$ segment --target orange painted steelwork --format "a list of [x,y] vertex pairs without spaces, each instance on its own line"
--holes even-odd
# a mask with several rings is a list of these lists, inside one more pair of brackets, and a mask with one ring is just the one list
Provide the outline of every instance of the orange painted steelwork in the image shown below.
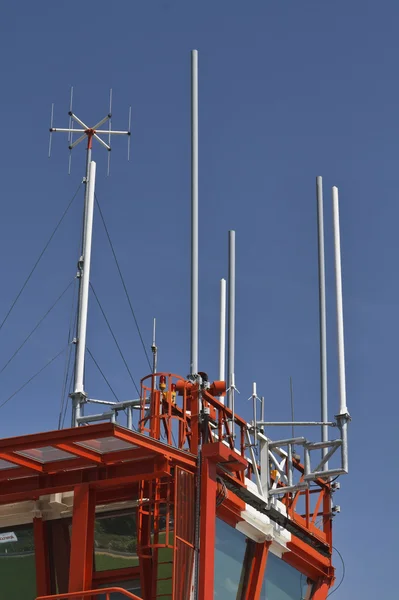
[[[245,440],[246,422],[235,415],[235,440],[231,430],[231,411],[211,394],[211,390],[219,392],[225,388],[219,383],[204,389],[173,374],[163,373],[143,378],[138,432],[108,423],[0,440],[0,457],[14,466],[0,470],[0,504],[10,504],[68,491],[74,491],[70,548],[62,542],[63,552],[70,551],[68,556],[60,555],[56,540],[62,540],[65,533],[59,528],[60,522],[52,521],[49,540],[45,520],[34,517],[34,531],[37,591],[40,600],[93,597],[116,591],[136,600],[138,597],[118,588],[94,589],[96,585],[113,583],[130,579],[140,579],[143,600],[160,600],[166,596],[157,589],[157,579],[162,578],[171,588],[171,600],[188,600],[193,579],[195,554],[199,555],[199,579],[198,600],[212,600],[214,582],[215,525],[217,516],[233,527],[242,521],[248,495],[246,482],[260,466],[247,462]],[[282,495],[290,522],[295,528],[282,559],[315,582],[313,599],[324,600],[334,580],[334,570],[332,566],[331,491],[329,484],[319,479],[314,489]],[[137,501],[137,550],[140,566],[95,573],[93,563],[95,506],[132,500]],[[245,600],[258,600],[262,589],[269,544],[249,541],[246,556]],[[50,596],[51,587],[48,542],[53,548],[52,562],[63,590],[69,589],[68,593]],[[195,488],[200,485],[199,549],[195,544]],[[46,449],[59,451],[58,460],[39,459]],[[222,479],[228,490],[217,507],[216,501]],[[294,460],[294,469],[303,477],[303,465]],[[198,453],[201,446],[201,475],[198,481]],[[165,552],[171,556],[171,567],[165,567]],[[162,375],[162,389],[156,389]],[[297,510],[303,502],[304,510]],[[304,542],[302,533],[310,541]]]

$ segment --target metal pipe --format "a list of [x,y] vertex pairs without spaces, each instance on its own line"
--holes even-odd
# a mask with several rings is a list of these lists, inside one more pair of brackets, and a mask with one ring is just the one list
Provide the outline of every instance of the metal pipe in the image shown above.
[[130,406],[131,407],[135,407],[140,406],[142,400],[138,399],[133,399],[135,400],[128,400],[120,402],[115,402],[113,405],[113,409],[116,410],[122,410]]
[[153,355],[153,373],[154,375],[157,371],[157,356],[156,335],[156,318],[154,318],[153,321],[153,332],[152,345],[151,347]]
[[249,450],[251,458],[252,465],[253,467],[253,471],[255,479],[259,494],[263,496],[261,478],[259,473],[258,466],[253,446],[251,442],[250,434],[248,430],[248,428],[245,432],[247,442],[247,446]]
[[[317,176],[316,181],[317,207],[318,231],[318,268],[319,290],[319,318],[320,340],[320,375],[321,397],[321,422],[327,422],[328,418],[328,404],[327,371],[327,356],[326,333],[326,299],[325,276],[325,260],[324,237],[324,221],[322,176]],[[324,442],[328,440],[328,429],[326,425],[321,425],[321,438]],[[325,456],[327,449],[322,449],[322,456]],[[325,463],[325,470],[328,470],[328,463]]]
[[103,400],[93,399],[91,398],[87,400],[92,404],[97,404],[113,406],[118,403],[111,401]]
[[85,201],[83,222],[84,222],[82,246],[82,254],[79,263],[79,290],[78,313],[77,333],[74,378],[74,391],[72,395],[73,402],[72,419],[72,426],[78,426],[78,419],[81,415],[81,404],[84,400],[86,396],[84,388],[84,375],[86,343],[88,309],[90,274],[93,222],[96,167],[96,163],[91,160],[91,148],[87,149],[87,168]]
[[257,408],[256,404],[258,399],[257,397],[256,382],[253,382],[253,391],[252,395],[253,407],[254,430],[254,443],[256,447],[257,445],[257,426],[258,428],[257,419]]
[[269,490],[269,495],[272,496],[276,496],[281,494],[285,494],[299,490],[300,490],[308,488],[308,484],[305,482],[300,482],[300,483],[290,486],[283,486],[275,488]]
[[131,430],[133,429],[132,409],[132,407],[130,406],[128,406],[126,410],[127,414],[127,428]]
[[347,474],[347,473],[348,472],[341,468],[337,469],[332,469],[328,471],[315,471],[304,475],[304,479],[307,480],[313,480],[319,478],[325,478],[327,479],[335,476]]
[[325,467],[324,466],[337,450],[337,446],[332,446],[327,452],[320,462],[314,469],[315,472],[319,472],[321,470],[327,470],[323,468]]
[[269,449],[281,449],[278,447],[283,446],[289,444],[303,445],[306,443],[306,439],[303,437],[298,437],[294,438],[291,438],[279,440],[271,442],[269,442]]
[[[219,356],[219,381],[225,381],[225,361],[226,339],[226,280],[222,278],[220,281],[220,333]],[[224,402],[224,397],[219,398],[223,404]]]
[[348,470],[348,446],[347,429],[349,418],[347,415],[338,415],[338,425],[340,429],[341,435],[342,444],[341,455],[341,467],[347,474]]
[[288,474],[287,472],[288,478],[288,485],[291,486],[293,485],[293,462],[292,457],[293,453],[293,449],[291,444],[288,444],[287,451],[287,468]]
[[309,474],[311,470],[310,457],[310,451],[308,447],[306,445],[304,448],[304,473],[305,479],[307,474]]
[[332,190],[333,214],[334,230],[335,268],[336,278],[336,294],[337,316],[338,352],[339,380],[340,403],[339,410],[340,415],[348,414],[346,402],[346,387],[345,364],[344,339],[343,299],[342,292],[341,248],[340,241],[339,203],[338,196],[338,188],[334,186]]
[[128,131],[109,130],[96,130],[96,133],[99,134],[106,135],[104,134],[121,135],[130,135]]
[[306,447],[310,450],[323,449],[321,448],[339,447],[342,443],[342,439],[337,439],[339,440],[332,440],[325,442],[308,442],[306,443]]
[[153,322],[153,335],[152,344],[151,348],[153,356],[152,373],[152,386],[151,393],[154,394],[154,392],[157,386],[157,379],[155,375],[157,371],[157,357],[158,359],[157,350],[158,350],[156,344],[156,320],[154,317]]
[[228,384],[229,388],[228,397],[228,406],[233,412],[233,418],[234,416],[234,405],[235,383],[234,379],[235,375],[235,231],[231,230],[229,233],[229,266],[228,289]]
[[190,373],[193,375],[198,373],[198,50],[192,50],[191,55],[191,342],[190,365]]
[[101,421],[108,419],[112,419],[115,415],[114,411],[110,411],[101,414],[97,414],[78,417],[77,416],[76,422],[77,420],[77,424],[82,423]]
[[263,494],[267,503],[269,502],[269,494],[268,494],[270,487],[269,449],[269,443],[268,439],[261,435],[260,442],[260,468],[261,472],[260,474],[261,482],[261,486]]
[[257,424],[260,425],[260,432],[263,433],[263,425],[260,423],[264,422],[265,417],[264,408],[265,401],[263,395],[260,400],[261,404],[261,422]]

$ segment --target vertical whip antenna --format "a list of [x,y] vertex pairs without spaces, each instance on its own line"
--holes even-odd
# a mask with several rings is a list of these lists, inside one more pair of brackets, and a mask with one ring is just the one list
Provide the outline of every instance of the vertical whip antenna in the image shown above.
[[228,406],[232,411],[232,434],[234,437],[234,413],[235,393],[236,389],[235,384],[235,231],[231,230],[229,233],[229,263],[228,267],[229,271],[228,282]]
[[253,388],[252,395],[250,399],[252,398],[253,406],[253,413],[254,435],[254,441],[255,447],[257,444],[257,436],[258,432],[257,427],[258,429],[257,422],[257,408],[256,404],[259,399],[257,395],[257,387],[256,382],[253,382]]
[[70,93],[69,116],[69,123],[68,144],[69,148],[68,167],[68,174],[72,173],[71,172],[72,150],[71,145],[72,147],[73,141],[73,123],[72,119],[73,109],[73,87],[72,85],[70,89]]
[[[111,144],[112,124],[112,88],[110,88],[109,103],[109,114],[108,112],[109,120],[109,125],[108,144],[109,148],[111,148]],[[107,176],[109,176],[110,172],[111,151],[109,151],[108,154],[107,172]]]
[[219,381],[225,381],[225,357],[226,335],[226,281],[223,277],[220,281],[220,333],[219,356]]
[[338,353],[339,383],[339,394],[340,398],[339,415],[346,415],[348,412],[346,401],[346,383],[345,362],[344,339],[343,297],[342,292],[342,279],[341,256],[340,233],[339,208],[338,191],[338,187],[332,187],[334,235],[335,263],[336,283],[336,299],[337,321]]
[[54,104],[53,102],[51,106],[50,123],[49,142],[48,155],[49,159],[51,157],[52,141],[52,131],[53,127],[54,111]]
[[[319,291],[319,309],[320,347],[320,366],[321,410],[321,421],[325,424],[328,420],[328,399],[327,376],[327,349],[326,326],[326,300],[325,277],[325,260],[324,237],[324,216],[322,176],[317,176],[316,181],[317,207],[318,239],[318,269]],[[328,442],[328,425],[321,425],[321,430],[322,442]],[[327,454],[329,448],[322,448],[322,458]],[[328,461],[323,465],[323,470],[328,470]]]
[[128,141],[127,156],[127,160],[130,161],[130,153],[131,135],[131,106],[129,107],[128,118]]
[[153,355],[153,373],[156,373],[157,369],[157,356],[156,335],[156,318],[154,318],[153,321],[153,331],[152,344],[151,348]]
[[338,187],[332,187],[334,237],[335,263],[336,285],[337,334],[338,342],[338,358],[339,380],[339,395],[340,401],[339,408],[339,412],[337,416],[337,422],[340,430],[342,442],[341,466],[344,472],[348,473],[348,443],[347,430],[350,417],[347,406],[346,397],[346,383],[345,362],[344,339],[344,328],[343,305],[342,282],[341,254],[340,233],[339,206],[338,191]]
[[191,341],[190,364],[190,375],[198,374],[198,50],[192,50],[191,57]]

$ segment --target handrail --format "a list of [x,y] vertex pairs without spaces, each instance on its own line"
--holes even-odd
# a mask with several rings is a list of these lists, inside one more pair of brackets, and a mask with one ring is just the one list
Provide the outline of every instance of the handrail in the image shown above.
[[96,596],[100,594],[106,594],[106,600],[111,600],[110,595],[111,594],[116,592],[123,595],[131,600],[141,600],[143,599],[122,588],[116,587],[108,587],[110,588],[105,588],[93,590],[89,590],[51,595],[41,596],[36,598],[36,600],[69,600],[73,598],[83,598],[91,596]]

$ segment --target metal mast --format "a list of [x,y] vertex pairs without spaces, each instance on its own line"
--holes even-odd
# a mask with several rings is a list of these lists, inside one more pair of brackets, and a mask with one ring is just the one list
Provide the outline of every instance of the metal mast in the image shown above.
[[191,340],[190,363],[190,374],[194,375],[198,373],[198,50],[192,50],[191,57]]
[[[69,148],[70,152],[83,141],[87,139],[86,156],[86,175],[84,179],[85,189],[81,254],[78,264],[79,293],[78,298],[77,335],[74,341],[76,346],[74,372],[74,386],[71,394],[72,402],[72,427],[78,426],[82,411],[82,406],[87,400],[87,395],[84,384],[87,325],[92,242],[95,189],[96,164],[92,159],[92,152],[93,140],[97,140],[107,151],[111,152],[110,140],[112,135],[129,135],[128,152],[129,157],[130,133],[130,110],[129,114],[129,129],[125,131],[113,131],[111,127],[112,107],[112,89],[110,93],[110,105],[108,114],[92,127],[87,126],[84,122],[73,113],[72,106],[73,88],[71,88],[71,97],[69,114],[70,120],[68,128],[54,128],[52,123],[53,119],[53,106],[51,116],[50,139],[50,150],[51,148],[51,136],[53,132],[68,133]],[[101,135],[108,135],[108,143],[101,139]],[[73,137],[77,133],[81,135],[73,142]],[[108,122],[108,129],[99,129]],[[74,123],[79,125],[78,129],[73,128]],[[108,174],[109,172],[109,160],[108,162]]]
[[[325,276],[325,259],[324,236],[323,186],[322,176],[317,176],[316,181],[317,209],[318,233],[318,266],[319,288],[319,317],[320,339],[320,373],[321,395],[321,421],[325,423],[328,421],[328,407],[327,366],[327,345],[326,322],[326,299]],[[329,434],[327,425],[322,425],[321,430],[322,441],[327,443]],[[322,454],[323,458],[327,453],[329,448],[322,448]],[[328,470],[328,462],[324,466],[324,470]]]

